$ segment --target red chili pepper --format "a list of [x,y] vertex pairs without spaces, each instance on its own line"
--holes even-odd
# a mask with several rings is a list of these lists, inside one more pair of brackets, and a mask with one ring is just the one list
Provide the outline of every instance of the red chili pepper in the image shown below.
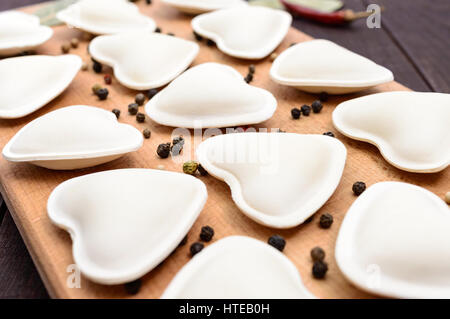
[[282,4],[290,11],[295,14],[302,17],[319,22],[326,24],[339,25],[346,24],[351,22],[357,19],[366,17],[370,16],[374,12],[355,12],[349,9],[328,13],[322,12],[312,9],[306,7],[301,5],[292,3],[287,0],[281,0]]

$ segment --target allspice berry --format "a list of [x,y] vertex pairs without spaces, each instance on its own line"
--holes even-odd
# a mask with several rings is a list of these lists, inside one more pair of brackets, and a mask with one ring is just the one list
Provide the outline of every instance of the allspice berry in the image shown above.
[[333,218],[331,214],[327,213],[320,215],[320,219],[319,223],[320,227],[326,229],[330,228],[333,222]]
[[146,129],[143,130],[143,134],[144,138],[149,139],[151,136],[151,132],[150,130],[146,128]]
[[366,184],[364,182],[358,181],[353,184],[352,189],[353,193],[357,196],[361,195],[364,192],[366,188]]
[[323,279],[325,276],[328,270],[328,265],[326,262],[322,261],[317,261],[313,263],[312,271],[313,277],[317,279]]
[[311,251],[310,253],[311,257],[314,262],[317,261],[323,261],[325,257],[325,251],[320,247],[314,247]]

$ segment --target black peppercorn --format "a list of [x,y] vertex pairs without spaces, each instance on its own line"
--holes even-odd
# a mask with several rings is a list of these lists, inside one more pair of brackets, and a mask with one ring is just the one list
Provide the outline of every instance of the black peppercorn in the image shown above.
[[135,102],[140,106],[142,106],[143,105],[145,101],[145,97],[144,94],[140,93],[138,93],[135,97]]
[[323,135],[333,137],[335,137],[335,135],[331,132],[330,131],[328,132],[323,133]]
[[250,64],[252,65],[249,65],[249,72],[250,74],[254,74],[256,69],[256,68],[254,64]]
[[138,112],[140,113],[137,113],[136,117],[136,121],[140,123],[144,123],[145,121],[145,114]]
[[146,4],[148,5],[152,4],[152,1],[150,0],[146,0]]
[[278,235],[274,235],[270,237],[267,243],[280,251],[283,251],[285,247],[286,243],[286,242],[283,237],[282,237]]
[[128,111],[130,115],[136,115],[138,112],[139,107],[137,103],[132,103],[128,105]]
[[198,253],[204,248],[204,244],[199,242],[195,242],[190,246],[190,250],[191,256],[195,256]]
[[97,89],[96,94],[100,100],[106,100],[107,97],[109,93],[108,89],[104,88],[102,88],[98,90]]
[[329,213],[325,213],[320,216],[320,219],[319,223],[320,227],[326,229],[330,228],[333,222],[333,217]]
[[144,138],[149,139],[151,136],[151,131],[147,128],[143,130],[143,134]]
[[154,32],[157,33],[161,33],[162,31],[160,27],[157,27]]
[[303,224],[308,224],[312,222],[314,218],[314,215],[311,216],[305,220]]
[[188,235],[186,234],[185,236],[179,244],[178,247],[180,247],[186,245],[186,244],[188,240]]
[[364,182],[358,181],[359,182],[355,182],[352,187],[352,190],[355,195],[358,196],[364,192],[366,188],[366,184]]
[[207,242],[211,241],[214,235],[214,231],[212,227],[208,226],[205,226],[201,228],[200,239],[205,242]]
[[314,113],[320,113],[323,107],[322,103],[318,100],[317,100],[313,102],[311,106],[312,106],[312,109]]
[[315,261],[312,268],[312,273],[315,279],[320,279],[324,278],[328,270],[328,266],[326,262],[322,261]]
[[183,146],[185,142],[185,141],[183,137],[182,136],[178,136],[174,138],[173,137],[172,144],[175,145],[181,143]]
[[97,61],[93,59],[92,58],[93,64],[93,68],[94,72],[99,73],[103,72],[102,71],[102,64],[101,64]]
[[319,100],[322,102],[326,102],[328,100],[329,96],[327,92],[321,92],[319,95]]
[[142,283],[140,279],[137,279],[137,280],[127,283],[124,285],[125,289],[126,290],[128,294],[133,295],[137,294],[139,291],[142,285]]
[[214,46],[215,44],[215,42],[213,40],[209,39],[208,38],[206,42],[207,46]]
[[203,37],[199,34],[197,32],[193,31],[194,36],[197,41],[202,41],[203,39]]
[[246,83],[250,83],[253,79],[253,74],[249,73],[248,73],[246,77],[244,79]]
[[311,107],[307,105],[302,105],[301,108],[301,110],[304,116],[309,116],[311,111]]
[[167,33],[168,36],[175,36],[175,34],[171,32]]
[[292,110],[291,108],[291,114],[293,119],[299,119],[301,114],[301,110],[297,108],[293,108]]
[[314,247],[311,251],[310,253],[311,257],[314,262],[317,261],[323,261],[325,257],[325,251],[320,247]]
[[157,152],[158,156],[162,158],[166,158],[170,155],[170,151],[171,147],[170,148],[170,143],[161,143],[157,148]]
[[121,111],[118,109],[113,109],[112,112],[113,113],[116,115],[117,119],[121,116],[120,115]]
[[208,173],[203,167],[201,164],[199,164],[197,169],[201,176],[207,176],[208,174]]
[[153,98],[158,92],[158,90],[156,89],[150,89],[149,91],[148,89],[147,95],[149,99]]

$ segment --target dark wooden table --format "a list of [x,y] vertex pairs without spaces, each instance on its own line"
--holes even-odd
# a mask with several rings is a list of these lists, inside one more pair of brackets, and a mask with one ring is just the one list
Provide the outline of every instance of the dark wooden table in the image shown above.
[[[387,9],[382,14],[382,27],[378,29],[370,29],[366,27],[365,20],[359,21],[347,27],[328,27],[300,19],[295,19],[294,26],[313,37],[329,39],[371,59],[380,64],[392,70],[397,81],[416,91],[428,91],[450,93],[450,0],[390,0],[344,0],[347,8],[363,11],[371,3],[377,3],[382,5]],[[0,298],[49,298],[37,272],[8,210],[0,195]],[[0,0],[0,11],[41,2],[44,0]]]

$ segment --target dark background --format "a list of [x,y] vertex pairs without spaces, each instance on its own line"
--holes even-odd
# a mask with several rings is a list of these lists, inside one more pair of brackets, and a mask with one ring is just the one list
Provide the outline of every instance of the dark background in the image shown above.
[[[316,38],[325,38],[333,41],[351,50],[363,55],[388,68],[393,72],[397,81],[416,91],[430,91],[446,93],[450,93],[450,0],[344,0],[347,8],[357,11],[365,11],[368,4],[375,3],[382,5],[387,9],[382,14],[382,27],[378,29],[368,29],[364,19],[346,27],[331,27],[318,24],[298,18],[294,19],[294,27]],[[43,285],[5,204],[0,195],[0,298],[49,298]],[[44,0],[0,0],[0,11],[37,3]]]

